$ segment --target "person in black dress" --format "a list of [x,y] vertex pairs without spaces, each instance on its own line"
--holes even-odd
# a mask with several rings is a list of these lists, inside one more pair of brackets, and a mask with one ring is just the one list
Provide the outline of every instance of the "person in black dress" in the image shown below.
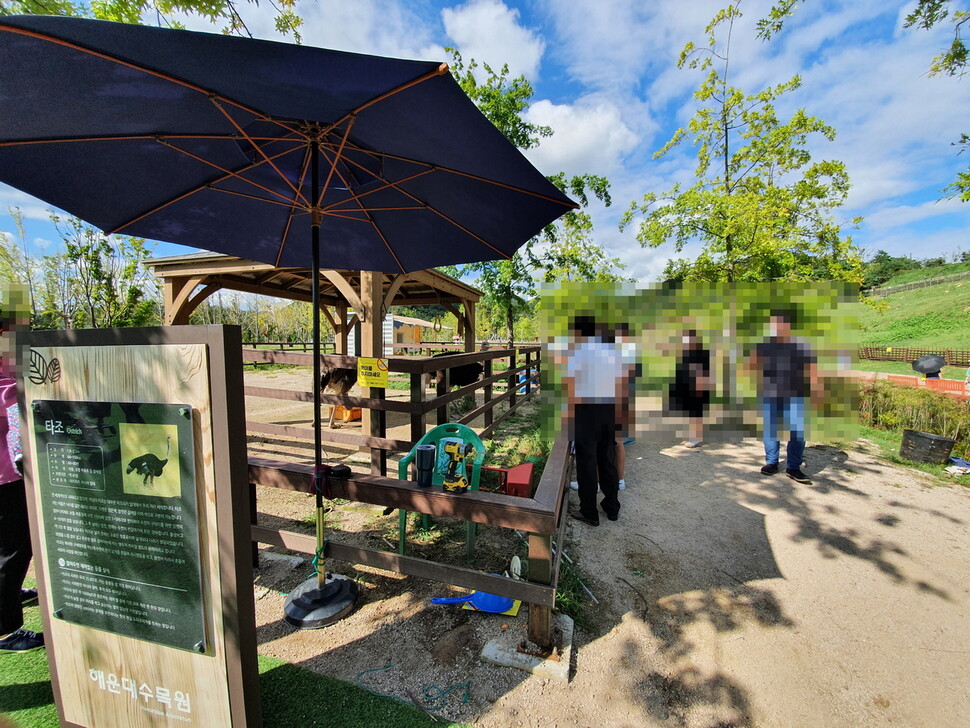
[[690,448],[699,447],[703,440],[703,418],[710,400],[710,352],[701,345],[694,329],[684,330],[682,337],[683,348],[675,372],[674,379],[670,387],[668,408],[671,413],[688,417],[689,421],[688,440],[684,444]]

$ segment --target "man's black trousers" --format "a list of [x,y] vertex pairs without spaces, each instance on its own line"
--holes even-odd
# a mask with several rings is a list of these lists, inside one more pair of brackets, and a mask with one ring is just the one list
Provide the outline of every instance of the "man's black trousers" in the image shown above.
[[580,510],[584,517],[598,522],[597,497],[597,482],[603,494],[602,506],[607,515],[612,517],[618,515],[620,506],[618,499],[618,473],[616,465],[615,439],[616,435],[615,406],[610,404],[577,404],[575,408],[575,454]]

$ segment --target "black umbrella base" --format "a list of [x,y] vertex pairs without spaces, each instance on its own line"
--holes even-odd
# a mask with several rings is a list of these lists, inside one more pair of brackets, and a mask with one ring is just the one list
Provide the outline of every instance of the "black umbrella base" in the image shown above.
[[327,573],[323,589],[318,588],[318,577],[314,576],[302,583],[288,595],[284,608],[284,619],[290,624],[299,629],[317,629],[333,624],[352,612],[357,601],[358,591],[356,582],[343,575],[336,575]]

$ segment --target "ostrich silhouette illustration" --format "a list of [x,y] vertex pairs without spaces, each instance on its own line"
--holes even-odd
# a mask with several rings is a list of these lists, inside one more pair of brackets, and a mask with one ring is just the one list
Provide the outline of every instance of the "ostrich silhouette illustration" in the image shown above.
[[168,462],[170,454],[172,436],[168,434],[167,438],[165,458],[160,460],[155,454],[147,453],[139,456],[131,460],[128,465],[126,471],[126,475],[135,472],[143,476],[143,485],[150,487],[154,487],[154,478],[161,476],[164,468]]

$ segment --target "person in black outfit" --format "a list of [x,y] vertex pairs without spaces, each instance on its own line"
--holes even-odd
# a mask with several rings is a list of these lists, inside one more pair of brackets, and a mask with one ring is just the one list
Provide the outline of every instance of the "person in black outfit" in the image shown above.
[[671,413],[683,415],[689,418],[689,438],[685,444],[688,448],[697,448],[703,441],[703,418],[710,401],[710,351],[702,346],[694,329],[683,331],[683,348],[675,372],[674,379],[669,391],[668,408]]

